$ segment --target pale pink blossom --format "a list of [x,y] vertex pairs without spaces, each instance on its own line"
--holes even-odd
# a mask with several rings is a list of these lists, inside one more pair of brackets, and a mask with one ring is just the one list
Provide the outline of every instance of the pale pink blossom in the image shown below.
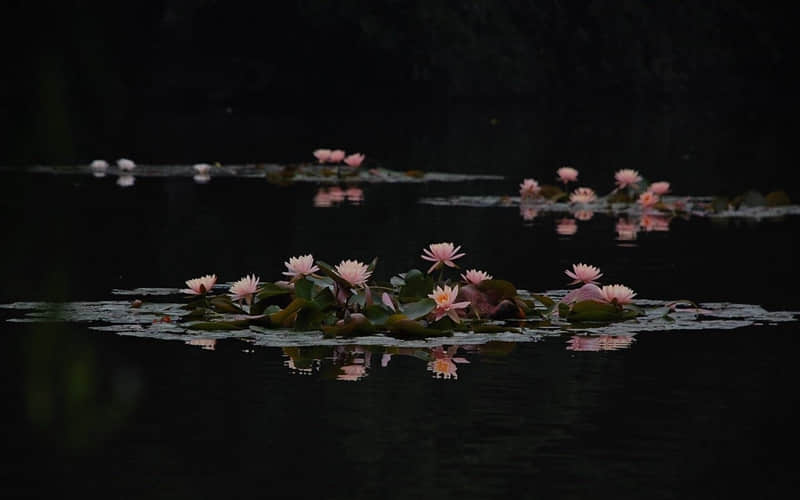
[[572,285],[580,283],[590,284],[597,284],[597,280],[603,275],[597,267],[580,263],[572,265],[573,271],[567,270],[564,271],[566,275],[574,280],[568,284]]
[[593,336],[577,335],[572,337],[568,340],[566,349],[572,351],[585,351],[589,352],[610,351],[628,348],[634,342],[634,337],[622,335],[618,336],[605,335]]
[[244,300],[249,305],[252,303],[253,295],[257,292],[260,279],[254,275],[248,275],[235,282],[230,288],[230,296],[233,301],[240,301]]
[[561,301],[566,304],[587,301],[604,302],[604,296],[601,289],[595,284],[590,283],[582,286],[569,292]]
[[474,269],[470,269],[465,273],[461,274],[461,278],[466,282],[475,285],[479,285],[482,281],[489,280],[493,279],[492,275],[485,272]]
[[200,295],[205,293],[211,291],[217,280],[217,276],[215,274],[211,275],[206,275],[199,278],[190,279],[185,282],[188,288],[180,291],[184,293],[194,295]]
[[99,159],[91,162],[90,167],[91,169],[96,170],[106,170],[109,166],[107,162],[103,160]]
[[618,240],[636,240],[638,231],[638,226],[635,222],[631,222],[626,219],[620,218],[616,224],[615,229],[618,235]]
[[331,153],[332,153],[330,149],[318,149],[313,152],[313,154],[320,164],[325,163],[330,161]]
[[559,180],[565,184],[569,182],[576,182],[578,177],[578,171],[572,167],[566,166],[558,169],[557,173]]
[[381,297],[381,301],[384,305],[392,310],[392,311],[396,311],[396,308],[392,300],[390,295],[386,292],[384,292]]
[[655,182],[650,185],[648,190],[659,196],[663,196],[663,195],[668,193],[670,189],[670,183],[665,181],[661,181],[659,182]]
[[359,203],[363,201],[364,197],[363,190],[357,187],[349,187],[345,192],[348,201],[352,203]]
[[346,156],[344,159],[344,163],[351,167],[357,168],[362,164],[365,158],[365,155],[360,153],[356,153]]
[[584,187],[580,187],[571,193],[569,197],[571,203],[590,203],[596,200],[596,195],[594,191],[590,188]]
[[621,189],[629,186],[634,187],[638,187],[638,184],[642,179],[637,170],[629,169],[621,169],[615,173],[615,177],[617,186]]
[[126,171],[130,171],[134,169],[136,165],[135,164],[132,160],[123,158],[117,160],[117,165],[120,170]]
[[287,268],[288,269],[281,274],[295,278],[297,278],[311,274],[318,271],[320,269],[314,263],[314,258],[311,254],[295,257],[291,257],[288,261],[284,263]]
[[444,243],[430,244],[429,248],[423,249],[422,259],[433,262],[435,263],[429,268],[428,273],[430,273],[444,264],[450,267],[457,267],[453,261],[466,255],[465,253],[456,253],[460,250],[461,246],[455,247],[452,242],[442,242]]
[[465,308],[470,305],[469,301],[455,303],[459,289],[457,285],[452,288],[446,285],[442,287],[438,285],[428,297],[434,300],[436,307],[433,312],[434,314],[434,321],[439,321],[442,317],[447,316],[457,323],[461,320],[458,315],[457,310]]
[[638,203],[644,208],[650,208],[659,202],[659,196],[649,191],[646,191],[639,196]]
[[590,210],[578,210],[573,213],[573,215],[577,220],[582,221],[587,221],[592,219],[594,215],[594,212]]
[[577,223],[574,219],[570,218],[563,218],[556,222],[556,230],[557,234],[567,236],[575,235],[578,229]]
[[345,151],[336,149],[338,150],[335,150],[331,151],[330,156],[328,160],[331,163],[340,163],[344,159],[346,154]]
[[336,274],[341,278],[348,282],[352,286],[364,286],[370,277],[372,272],[368,270],[368,266],[358,261],[352,260],[343,260],[340,264],[335,267]]
[[603,286],[601,290],[605,301],[609,303],[615,303],[619,305],[623,305],[631,303],[636,294],[633,290],[626,286],[618,284],[610,285]]
[[532,179],[524,179],[523,183],[520,184],[520,193],[521,197],[525,198],[534,197],[538,196],[541,188],[536,180]]

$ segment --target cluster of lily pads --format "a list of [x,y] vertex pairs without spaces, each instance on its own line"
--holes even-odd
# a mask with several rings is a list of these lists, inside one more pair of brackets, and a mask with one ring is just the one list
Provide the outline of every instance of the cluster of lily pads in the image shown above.
[[256,275],[248,275],[232,284],[226,293],[216,293],[216,274],[188,280],[183,292],[193,299],[184,307],[189,311],[181,320],[188,323],[191,330],[236,330],[255,326],[303,331],[320,330],[328,337],[360,336],[381,333],[393,336],[423,338],[450,335],[455,331],[469,331],[478,333],[509,332],[509,326],[497,324],[497,320],[558,321],[574,322],[627,320],[644,313],[632,304],[635,292],[622,284],[598,286],[602,273],[595,266],[576,264],[565,273],[572,279],[571,285],[581,285],[557,302],[541,293],[522,297],[511,282],[494,278],[486,272],[475,269],[449,275],[457,267],[455,261],[466,256],[452,242],[434,243],[422,251],[421,258],[432,263],[426,272],[416,269],[394,276],[386,283],[371,280],[378,260],[368,264],[355,260],[344,260],[335,266],[314,259],[311,254],[290,258],[286,263],[285,280],[262,282]]

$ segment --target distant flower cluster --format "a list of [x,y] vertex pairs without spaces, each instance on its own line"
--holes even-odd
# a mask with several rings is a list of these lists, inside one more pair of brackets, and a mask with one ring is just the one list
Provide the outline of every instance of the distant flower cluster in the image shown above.
[[338,149],[334,150],[328,149],[318,149],[313,152],[313,155],[320,164],[328,163],[333,164],[341,163],[343,162],[350,167],[356,168],[361,166],[365,159],[365,154],[357,153],[346,155],[346,151]]

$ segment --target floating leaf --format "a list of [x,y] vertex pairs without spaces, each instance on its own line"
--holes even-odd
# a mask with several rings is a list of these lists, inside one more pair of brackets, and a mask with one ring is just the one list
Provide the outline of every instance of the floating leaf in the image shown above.
[[324,310],[337,305],[337,301],[335,297],[331,288],[324,288],[315,296],[314,301],[321,310]]
[[430,313],[436,307],[436,303],[431,298],[426,298],[419,301],[401,305],[401,311],[408,319],[415,320],[423,317]]
[[420,322],[405,318],[403,315],[393,315],[386,323],[388,329],[391,334],[400,338],[407,337],[421,338],[447,336],[451,335],[451,331],[439,330],[426,327]]
[[283,310],[272,314],[269,316],[271,325],[274,325],[287,327],[291,325],[294,315],[309,302],[301,298],[296,298]]
[[370,335],[375,332],[375,326],[370,322],[365,319],[361,321],[354,320],[342,325],[322,326],[321,328],[326,338],[335,337],[345,337]]
[[405,283],[399,291],[399,297],[401,302],[408,302],[417,299],[421,299],[426,297],[433,292],[434,285],[434,281],[432,277],[416,269],[412,269],[405,275]]
[[494,280],[485,280],[476,286],[480,291],[486,294],[490,303],[497,304],[504,299],[508,299],[513,300],[517,295],[516,287],[509,281],[492,279]]
[[217,312],[222,313],[243,314],[244,312],[241,308],[234,304],[231,299],[229,295],[220,295],[212,298],[209,301],[210,306]]
[[765,199],[767,206],[773,207],[776,206],[781,206],[790,205],[791,201],[787,193],[782,190],[777,191],[773,191],[766,195]]
[[556,304],[556,302],[550,298],[544,295],[540,294],[531,294],[531,296],[543,305],[549,310],[553,308]]
[[295,293],[296,297],[302,298],[310,301],[312,298],[313,283],[307,279],[301,278],[295,282]]
[[384,325],[390,316],[394,314],[394,312],[384,306],[375,304],[366,307],[365,314],[370,321],[374,324],[379,326]]
[[273,283],[267,282],[262,285],[261,289],[257,295],[257,300],[263,300],[275,296],[286,295],[292,292],[287,287],[282,287]]
[[612,304],[593,301],[591,300],[576,302],[572,307],[565,319],[575,322],[598,321],[613,321],[623,319],[623,311]]
[[294,326],[296,331],[302,331],[319,330],[326,315],[314,302],[308,302],[303,308],[298,311]]

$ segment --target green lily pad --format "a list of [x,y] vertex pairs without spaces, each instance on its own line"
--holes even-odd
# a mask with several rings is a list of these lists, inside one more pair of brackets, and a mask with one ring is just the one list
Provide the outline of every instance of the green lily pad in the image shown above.
[[503,280],[483,280],[477,287],[480,291],[486,294],[488,299],[491,304],[497,304],[504,299],[513,300],[517,295],[516,287],[510,282]]
[[783,206],[791,204],[791,200],[788,194],[784,190],[779,190],[768,193],[765,198],[767,205],[771,207],[778,206]]
[[384,325],[390,316],[395,313],[385,306],[376,304],[372,304],[374,305],[367,306],[365,310],[365,314],[370,321],[374,324],[379,326]]
[[408,319],[415,320],[423,317],[430,313],[436,307],[436,303],[431,298],[426,298],[415,302],[409,303],[401,305],[401,311]]
[[422,338],[448,336],[452,334],[450,330],[440,330],[427,327],[420,322],[405,318],[403,315],[395,315],[390,317],[386,324],[387,328],[392,335],[401,338],[406,338],[410,337],[417,338]]
[[301,310],[305,306],[309,303],[306,300],[301,298],[296,298],[283,310],[272,314],[269,316],[270,320],[270,324],[280,326],[287,327],[291,326],[293,315]]
[[292,293],[289,289],[276,285],[276,284],[267,282],[262,285],[261,289],[256,296],[258,300],[262,300],[267,299],[274,296],[285,295]]
[[434,286],[434,281],[432,277],[416,269],[412,269],[405,275],[405,283],[401,288],[399,292],[399,297],[401,302],[408,302],[420,299],[425,298],[432,293]]
[[295,293],[296,297],[302,298],[310,301],[312,299],[313,283],[307,279],[303,278],[295,281]]

